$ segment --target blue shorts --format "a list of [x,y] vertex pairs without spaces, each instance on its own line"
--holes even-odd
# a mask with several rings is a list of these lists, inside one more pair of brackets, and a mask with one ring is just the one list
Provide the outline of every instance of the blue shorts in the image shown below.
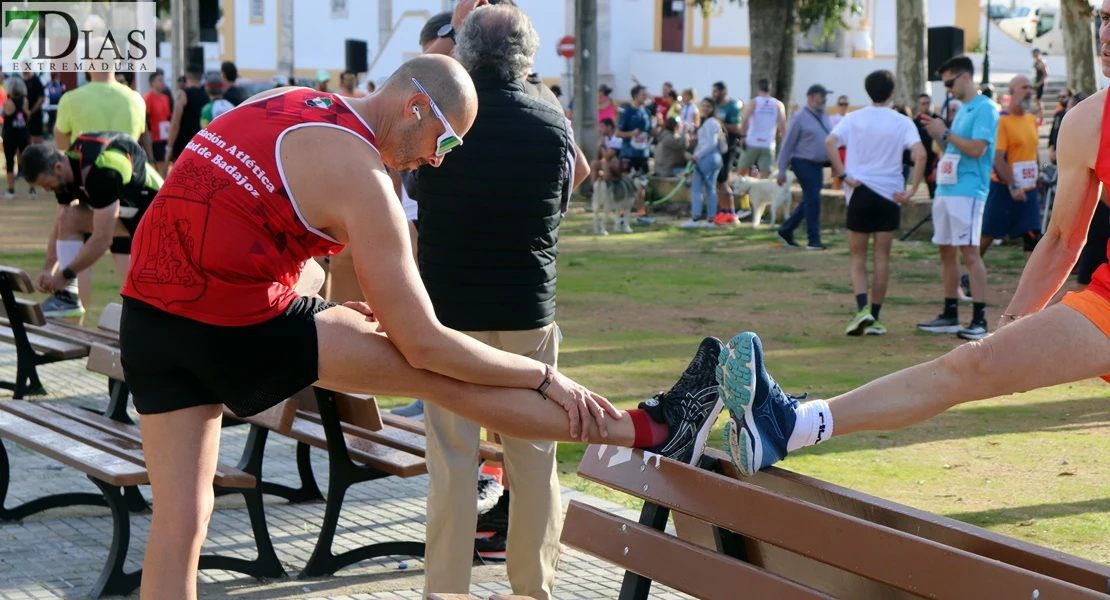
[[1025,191],[1026,202],[1014,201],[1005,185],[992,181],[983,216],[982,235],[994,238],[1013,237],[1020,237],[1030,232],[1041,233],[1041,209],[1036,189]]

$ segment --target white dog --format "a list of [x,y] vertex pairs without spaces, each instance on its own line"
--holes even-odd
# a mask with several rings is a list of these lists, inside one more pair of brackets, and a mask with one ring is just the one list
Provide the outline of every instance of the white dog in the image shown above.
[[629,221],[633,205],[640,190],[646,189],[648,182],[647,176],[640,174],[625,175],[618,179],[608,181],[599,180],[596,185],[592,199],[592,205],[594,221],[594,234],[608,235],[605,225],[606,218],[612,213],[614,231],[625,233],[632,233]]
[[760,223],[765,208],[770,207],[771,226],[776,225],[776,213],[781,209],[784,221],[788,217],[792,204],[793,197],[790,189],[795,181],[795,176],[792,171],[787,171],[784,185],[778,186],[776,178],[778,174],[774,174],[766,180],[749,177],[739,177],[732,182],[732,188],[737,198],[748,195],[752,213],[752,225],[755,229]]

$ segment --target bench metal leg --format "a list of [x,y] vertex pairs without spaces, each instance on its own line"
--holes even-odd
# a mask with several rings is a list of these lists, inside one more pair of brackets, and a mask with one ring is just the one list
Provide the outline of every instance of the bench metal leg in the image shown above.
[[[199,565],[199,569],[218,569],[239,572],[260,579],[276,579],[285,577],[286,573],[274,550],[267,526],[260,487],[256,484],[256,488],[230,490],[226,491],[242,493],[245,499],[255,541],[257,553],[256,558],[251,560],[215,555],[201,555]],[[256,477],[256,481],[261,481],[257,473],[253,473]]]
[[129,395],[129,387],[123,382],[109,379],[109,402],[107,407],[103,414],[107,417],[116,421],[128,424],[134,424],[127,411]]
[[31,515],[55,508],[78,505],[108,506],[105,499],[101,494],[83,493],[73,493],[57,494],[38,498],[9,509],[3,508],[8,492],[10,480],[10,470],[8,456],[2,441],[0,441],[0,521],[19,521]]
[[422,542],[387,542],[369,545],[336,555],[332,553],[333,541],[346,492],[351,485],[391,476],[390,474],[368,466],[354,463],[347,451],[345,438],[340,425],[340,418],[331,393],[317,388],[315,393],[323,427],[327,439],[329,458],[329,480],[324,519],[316,546],[308,562],[297,578],[304,578],[331,575],[345,567],[369,559],[387,556],[405,556],[424,557],[426,545]]
[[[648,600],[652,582],[650,579],[630,571],[626,571],[618,598],[618,600]],[[640,515],[639,523],[660,531],[665,531],[670,513],[670,509],[645,501]]]
[[107,561],[90,594],[94,599],[104,595],[115,595],[126,596],[139,587],[141,582],[141,569],[127,574],[123,569],[130,543],[130,522],[127,507],[120,489],[90,476],[89,479],[100,488],[112,514],[113,522],[112,540]]
[[[346,491],[354,483],[370,479],[352,479],[339,476],[334,468],[329,479],[329,487],[323,524],[315,549],[306,565],[299,575],[299,579],[331,575],[344,568],[362,561],[385,556],[405,556],[424,557],[426,545],[422,542],[385,542],[362,547],[336,555],[332,553],[333,542]],[[371,479],[387,476],[385,473]]]
[[137,486],[123,487],[123,497],[129,511],[133,513],[144,513],[150,511],[151,507],[139,490]]
[[261,427],[251,425],[246,444],[237,468],[245,472],[255,474],[262,482],[261,489],[263,494],[281,497],[292,503],[320,501],[324,498],[315,480],[310,459],[311,446],[298,442],[296,452],[297,468],[301,483],[299,489],[272,482],[262,481],[261,477],[265,446],[269,431]]
[[17,352],[17,363],[16,378],[14,382],[0,382],[0,388],[14,390],[12,399],[19,400],[29,396],[45,395],[46,391],[37,374],[37,365],[34,359],[33,350],[30,357],[24,357],[25,352]]

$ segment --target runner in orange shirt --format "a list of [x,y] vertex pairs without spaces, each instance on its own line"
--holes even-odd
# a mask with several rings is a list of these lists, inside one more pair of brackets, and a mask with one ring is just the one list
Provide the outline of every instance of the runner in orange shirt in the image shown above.
[[1042,234],[1040,206],[1037,191],[1039,168],[1038,154],[1039,136],[1037,120],[1032,113],[1034,88],[1028,77],[1020,74],[1011,80],[1009,88],[1011,100],[999,119],[994,166],[988,199],[984,211],[979,255],[984,256],[995,238],[1020,236],[1024,242],[1025,255],[1028,260]]

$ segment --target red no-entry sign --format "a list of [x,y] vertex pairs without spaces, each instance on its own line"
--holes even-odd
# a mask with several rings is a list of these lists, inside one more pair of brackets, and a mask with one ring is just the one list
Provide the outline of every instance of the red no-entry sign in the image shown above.
[[557,44],[557,51],[560,56],[569,59],[574,57],[576,48],[575,43],[575,37],[568,35],[560,39]]

